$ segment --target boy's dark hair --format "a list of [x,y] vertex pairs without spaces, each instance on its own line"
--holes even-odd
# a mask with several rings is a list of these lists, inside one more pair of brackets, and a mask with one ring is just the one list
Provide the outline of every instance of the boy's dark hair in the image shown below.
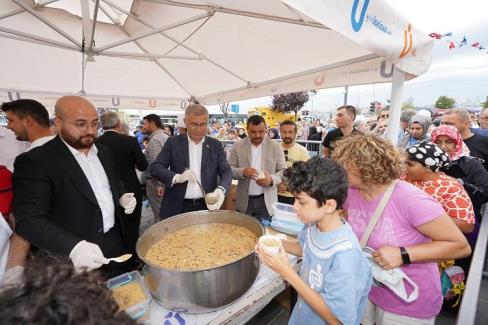
[[145,120],[149,122],[154,122],[155,126],[160,129],[164,128],[163,127],[163,124],[162,124],[160,116],[159,116],[156,114],[150,114],[143,117],[143,120]]
[[249,125],[258,125],[262,123],[264,123],[265,126],[266,124],[265,120],[262,116],[258,115],[253,115],[249,117],[247,121],[247,125],[245,126],[249,127]]
[[77,273],[71,264],[56,261],[45,254],[38,254],[27,264],[24,275],[25,283],[10,287],[0,292],[0,324],[98,324],[102,325],[138,324],[122,311],[118,311],[118,305],[113,299],[111,291],[106,287],[105,280],[98,271]]
[[21,99],[13,101],[2,103],[1,108],[4,112],[10,112],[17,116],[18,118],[22,119],[29,116],[41,126],[46,128],[50,128],[49,118],[49,114],[46,108],[42,104],[37,101],[30,99]]
[[286,169],[284,172],[288,188],[292,194],[296,194],[303,192],[316,200],[319,208],[328,200],[332,199],[336,201],[337,209],[341,209],[344,202],[347,197],[348,187],[347,174],[344,168],[334,161],[328,158],[315,157],[304,162],[300,161],[294,163],[292,167]]

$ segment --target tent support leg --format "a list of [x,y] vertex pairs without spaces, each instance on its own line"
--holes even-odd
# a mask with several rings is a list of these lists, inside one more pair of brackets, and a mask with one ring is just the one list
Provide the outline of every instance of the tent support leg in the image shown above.
[[391,95],[391,100],[389,117],[389,121],[387,133],[387,139],[396,145],[398,141],[398,136],[400,128],[400,119],[402,102],[403,96],[405,73],[394,66],[393,69],[393,73]]

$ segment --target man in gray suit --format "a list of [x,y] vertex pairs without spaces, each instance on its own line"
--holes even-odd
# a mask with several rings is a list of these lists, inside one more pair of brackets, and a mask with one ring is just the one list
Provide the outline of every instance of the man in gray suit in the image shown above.
[[[227,161],[222,143],[216,139],[206,136],[209,115],[207,109],[199,104],[190,104],[185,111],[185,122],[187,133],[168,138],[156,160],[150,167],[152,177],[164,184],[166,188],[162,201],[159,217],[164,219],[181,213],[200,210],[214,210],[220,208],[230,187],[232,179],[232,171]],[[216,202],[206,203],[204,199],[205,194],[211,192]]]
[[236,142],[231,149],[228,161],[232,169],[233,178],[238,180],[237,190],[236,207],[238,211],[260,218],[269,219],[273,213],[272,204],[277,202],[277,185],[281,183],[283,171],[287,166],[283,153],[278,142],[272,140],[266,137],[266,124],[264,118],[258,115],[252,115],[247,122],[247,127],[248,137]]

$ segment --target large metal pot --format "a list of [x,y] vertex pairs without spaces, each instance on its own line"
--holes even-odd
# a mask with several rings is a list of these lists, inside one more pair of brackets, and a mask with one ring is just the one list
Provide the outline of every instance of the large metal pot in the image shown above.
[[228,264],[214,268],[190,271],[185,271],[161,268],[147,261],[145,256],[150,247],[167,235],[187,226],[210,223],[227,223],[242,226],[255,233],[258,237],[264,234],[264,227],[254,218],[238,212],[220,210],[218,211],[200,211],[181,214],[162,221],[147,229],[139,239],[136,248],[138,256],[147,264],[145,278],[146,284],[154,298],[165,307],[172,310],[193,313],[201,313],[218,309],[233,302],[242,296],[253,284],[259,271],[259,260],[254,252]]

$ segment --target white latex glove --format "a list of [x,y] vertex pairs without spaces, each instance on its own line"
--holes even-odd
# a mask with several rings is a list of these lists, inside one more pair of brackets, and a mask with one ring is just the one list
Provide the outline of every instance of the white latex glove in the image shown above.
[[69,257],[73,263],[75,269],[79,272],[85,270],[90,271],[96,269],[100,267],[104,264],[109,264],[109,259],[105,258],[99,246],[93,243],[88,242],[84,240],[78,243],[72,250],[69,255]]
[[134,198],[134,193],[126,193],[122,195],[119,200],[120,205],[125,209],[124,213],[127,214],[131,214],[134,210],[137,204],[137,201],[135,197]]
[[192,171],[189,168],[182,173],[180,174],[176,174],[173,179],[173,182],[174,184],[179,183],[191,182],[190,183],[196,182],[196,178]]
[[205,200],[208,210],[219,210],[222,205],[225,199],[225,196],[222,189],[218,187],[212,192],[207,194],[206,193]]

